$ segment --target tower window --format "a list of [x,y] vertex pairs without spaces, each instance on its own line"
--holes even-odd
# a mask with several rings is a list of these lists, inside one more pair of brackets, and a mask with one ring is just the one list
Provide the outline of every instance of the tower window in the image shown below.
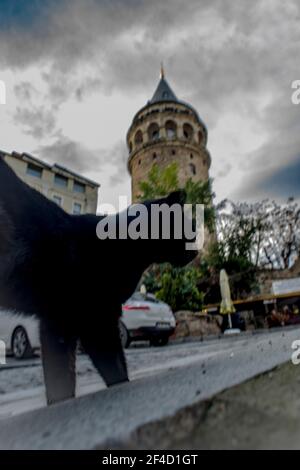
[[154,141],[159,139],[160,135],[159,131],[159,127],[157,123],[151,123],[148,129],[148,137],[150,141]]
[[166,130],[167,137],[168,139],[172,139],[176,137],[177,130],[177,126],[175,122],[170,120],[168,121],[167,121],[165,126]]
[[155,153],[153,153],[153,159],[154,161],[157,157],[157,154]]
[[138,165],[142,164],[141,163],[141,159],[138,160]]
[[176,150],[174,149],[171,150],[171,155],[176,155]]
[[198,140],[199,144],[202,144],[203,142],[203,134],[200,130],[198,133]]
[[189,164],[190,170],[192,174],[192,175],[196,175],[196,168],[194,164]]
[[193,154],[190,154],[190,159],[193,159]]
[[186,123],[183,126],[183,134],[185,139],[188,140],[192,140],[194,132],[193,128],[190,124]]
[[138,130],[135,135],[135,144],[139,145],[143,143],[143,135],[141,130]]

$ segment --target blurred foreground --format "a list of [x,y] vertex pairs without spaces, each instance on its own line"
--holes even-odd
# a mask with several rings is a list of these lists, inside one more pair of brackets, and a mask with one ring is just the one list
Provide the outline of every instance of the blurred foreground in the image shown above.
[[[142,447],[146,444],[144,438],[135,437],[143,426],[159,421],[159,431],[154,427],[154,432],[149,438],[149,448],[166,448],[170,446],[198,446],[195,440],[189,443],[188,429],[178,423],[170,441],[169,428],[164,425],[165,420],[175,416],[186,407],[197,405],[204,405],[205,415],[210,408],[206,403],[223,390],[228,389],[249,379],[291,360],[293,341],[300,339],[300,328],[296,326],[264,331],[259,334],[244,333],[236,337],[224,337],[207,341],[175,344],[162,348],[130,348],[127,354],[131,382],[106,389],[95,374],[86,357],[80,355],[78,372],[79,376],[79,395],[85,395],[47,408],[43,405],[44,395],[43,387],[37,384],[33,386],[32,376],[41,372],[39,363],[22,368],[0,369],[1,384],[8,383],[10,374],[14,374],[18,379],[18,387],[12,392],[2,393],[0,407],[1,418],[0,439],[0,448],[5,449],[77,449]],[[253,410],[257,406],[257,412],[253,426],[258,430],[264,423],[265,416],[258,406],[260,399],[272,406],[273,381],[268,380],[262,392],[253,394]],[[247,398],[246,403],[237,401],[235,415],[231,426],[238,425],[247,405]],[[284,396],[280,402],[281,414],[285,415]],[[296,379],[299,375],[298,366],[291,366]],[[283,421],[279,431],[284,431],[287,424]],[[154,438],[162,434],[160,444]]]

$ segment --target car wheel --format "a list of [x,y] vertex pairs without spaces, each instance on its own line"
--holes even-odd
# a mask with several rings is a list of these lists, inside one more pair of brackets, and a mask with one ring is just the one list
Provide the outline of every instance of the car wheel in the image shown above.
[[161,346],[165,346],[167,345],[169,341],[169,337],[168,336],[164,336],[162,337],[155,337],[151,338],[150,343],[151,346],[155,346],[156,347]]
[[129,333],[127,329],[123,323],[121,321],[119,326],[121,342],[123,348],[128,348],[130,344],[130,338]]
[[21,325],[14,330],[12,337],[12,350],[13,354],[16,359],[22,359],[27,358],[32,356],[32,350],[28,336],[26,330]]

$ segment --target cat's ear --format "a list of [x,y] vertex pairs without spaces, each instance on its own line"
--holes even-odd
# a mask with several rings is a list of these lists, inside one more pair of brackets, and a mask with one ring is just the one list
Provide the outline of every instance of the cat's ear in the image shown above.
[[184,189],[180,189],[171,193],[167,196],[166,200],[169,205],[178,204],[182,205],[183,206],[186,202],[187,198],[187,194],[185,190]]

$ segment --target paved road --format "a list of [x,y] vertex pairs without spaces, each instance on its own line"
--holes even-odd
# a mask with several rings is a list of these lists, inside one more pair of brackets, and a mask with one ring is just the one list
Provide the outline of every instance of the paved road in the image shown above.
[[[222,390],[282,363],[289,361],[292,353],[291,344],[296,339],[300,339],[300,327],[291,329],[280,330],[253,336],[249,335],[199,343],[190,343],[173,345],[165,348],[152,348],[130,349],[127,354],[131,383],[117,386],[108,390],[100,390],[103,386],[85,357],[79,358],[79,395],[98,390],[98,391],[47,409],[40,410],[7,419],[5,417],[35,408],[43,406],[43,390],[41,385],[30,387],[30,382],[23,386],[22,392],[11,392],[2,394],[0,408],[3,425],[0,429],[0,448],[37,448],[86,449],[124,438],[137,427],[150,421],[174,414],[180,408],[209,397]],[[28,380],[40,372],[40,365],[36,364],[19,370],[19,387],[25,374]],[[0,370],[1,388],[11,373],[16,374],[16,369]]]

